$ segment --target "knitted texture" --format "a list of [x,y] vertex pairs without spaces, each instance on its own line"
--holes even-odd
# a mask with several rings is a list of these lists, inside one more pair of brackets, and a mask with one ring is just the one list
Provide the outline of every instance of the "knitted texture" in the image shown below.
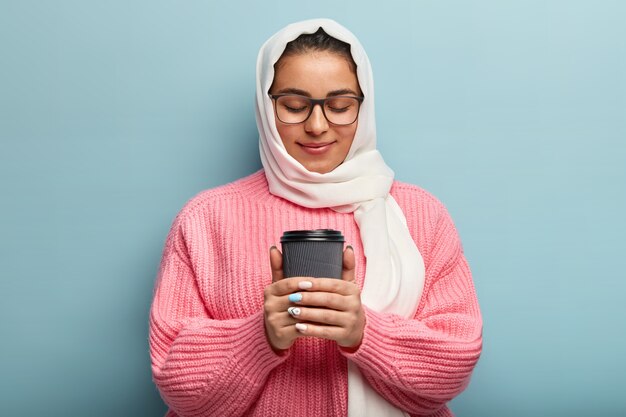
[[351,213],[338,213],[330,209],[307,209],[270,194],[263,170],[233,183],[202,192],[190,200],[177,215],[167,238],[154,291],[150,315],[150,349],[153,379],[169,409],[166,417],[217,416],[329,417],[347,415],[347,360],[353,361],[373,388],[390,402],[414,416],[453,416],[445,403],[465,389],[482,348],[482,321],[470,272],[454,225],[444,206],[430,194],[415,186],[394,182],[391,193],[405,214],[409,230],[424,259],[426,274],[424,289],[415,317],[411,319],[376,312],[365,307],[366,325],[362,343],[356,351],[350,353],[338,348],[335,342],[313,338],[299,338],[288,351],[278,354],[271,349],[265,335],[263,317],[263,289],[270,284],[269,247],[277,245],[284,230],[329,228],[342,231],[348,244],[353,246],[356,258],[356,282],[362,288],[366,264],[357,226]]

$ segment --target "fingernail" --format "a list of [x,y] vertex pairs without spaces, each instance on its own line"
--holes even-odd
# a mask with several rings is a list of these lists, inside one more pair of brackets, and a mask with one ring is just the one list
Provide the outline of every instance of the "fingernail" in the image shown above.
[[350,245],[349,244],[346,248],[346,249],[350,249],[350,250],[354,251],[353,247]]
[[299,316],[301,313],[301,309],[297,307],[289,307],[288,309],[288,313],[292,316]]
[[308,289],[312,288],[313,284],[311,281],[302,281],[298,283],[298,287],[301,289]]
[[269,250],[270,250],[270,253],[273,249],[274,250],[278,248],[274,245],[272,245]]
[[303,323],[296,323],[295,326],[297,330],[303,332],[307,330],[307,325]]
[[301,293],[293,293],[288,296],[289,301],[292,302],[298,302],[302,300],[302,298],[303,298]]

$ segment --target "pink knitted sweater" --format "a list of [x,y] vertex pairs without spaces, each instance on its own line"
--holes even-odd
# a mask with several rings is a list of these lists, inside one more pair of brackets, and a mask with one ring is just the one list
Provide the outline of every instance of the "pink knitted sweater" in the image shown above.
[[302,337],[284,354],[275,353],[266,340],[263,318],[263,289],[270,284],[269,247],[276,244],[284,230],[328,228],[341,230],[356,252],[356,282],[362,287],[365,267],[359,231],[352,214],[342,214],[329,209],[307,209],[270,194],[263,170],[235,182],[199,193],[186,204],[174,221],[166,241],[150,313],[150,348],[153,379],[169,409],[167,416],[231,416],[322,417],[347,415],[347,360],[354,361],[370,384],[387,400],[414,416],[453,416],[445,404],[466,387],[481,351],[482,321],[470,272],[455,228],[444,206],[425,190],[395,181],[391,193],[405,213],[409,229],[424,259],[426,274],[424,289],[415,318],[407,319],[366,309],[366,327],[362,343],[355,353],[344,352],[332,341]]

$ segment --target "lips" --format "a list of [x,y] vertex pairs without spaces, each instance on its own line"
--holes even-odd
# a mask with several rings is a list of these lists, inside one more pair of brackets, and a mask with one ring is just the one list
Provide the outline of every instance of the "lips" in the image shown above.
[[332,145],[336,143],[336,141],[331,142],[327,142],[321,143],[317,142],[313,143],[298,143],[305,152],[314,155],[319,155],[324,153],[331,148]]

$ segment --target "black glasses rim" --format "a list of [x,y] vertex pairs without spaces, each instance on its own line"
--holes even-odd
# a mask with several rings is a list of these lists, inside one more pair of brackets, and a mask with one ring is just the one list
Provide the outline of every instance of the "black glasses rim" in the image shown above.
[[[364,96],[352,96],[344,95],[332,96],[321,99],[316,99],[303,95],[286,93],[284,94],[275,94],[267,93],[275,102],[280,98],[285,96],[300,97],[310,101],[312,105],[306,117],[300,122],[286,122],[281,119],[275,105],[275,114],[279,121],[284,124],[295,125],[306,122],[310,117],[315,106],[319,104],[326,120],[333,125],[342,126],[350,125],[357,122],[360,111],[360,107],[364,99]],[[345,98],[356,99],[358,103],[358,109],[354,120],[349,123],[335,123],[330,120],[326,114],[325,109],[325,101],[335,98]]]

